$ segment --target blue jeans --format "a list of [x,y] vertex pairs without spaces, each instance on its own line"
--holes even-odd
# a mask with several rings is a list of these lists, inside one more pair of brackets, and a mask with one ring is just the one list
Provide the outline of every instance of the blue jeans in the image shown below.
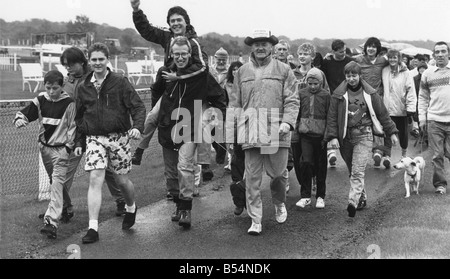
[[436,188],[440,186],[446,188],[447,184],[446,177],[446,173],[444,163],[444,157],[450,160],[450,122],[446,122],[428,121],[427,125],[428,127],[428,134],[429,144],[431,149],[433,153],[432,162],[434,168],[433,177],[433,186]]
[[364,182],[366,166],[372,155],[373,137],[372,131],[359,134],[355,134],[350,130],[348,130],[348,135],[343,139],[343,144],[340,148],[341,155],[346,164],[350,174],[350,188],[348,202],[356,207],[357,207],[360,197],[367,199]]

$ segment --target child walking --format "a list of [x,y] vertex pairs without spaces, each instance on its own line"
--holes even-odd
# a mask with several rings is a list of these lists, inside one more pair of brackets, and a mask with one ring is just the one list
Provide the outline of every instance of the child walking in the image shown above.
[[64,76],[58,71],[49,71],[44,78],[45,92],[36,97],[29,105],[17,113],[13,122],[18,129],[27,126],[31,121],[39,120],[39,133],[38,137],[40,150],[43,162],[50,179],[51,185],[51,199],[44,217],[44,226],[40,232],[51,239],[56,239],[58,223],[62,213],[63,207],[63,185],[66,179],[67,166],[69,156],[74,147],[74,142],[76,127],[75,120],[75,102],[63,89]]
[[344,71],[346,79],[335,91],[332,96],[329,110],[327,118],[327,126],[325,136],[325,140],[330,142],[332,148],[339,148],[342,157],[346,164],[350,174],[350,189],[347,209],[349,218],[356,216],[356,210],[362,210],[367,204],[367,196],[364,182],[366,165],[370,159],[372,151],[374,135],[391,137],[393,146],[397,144],[398,140],[397,136],[398,132],[394,122],[392,121],[380,95],[366,82],[361,79],[361,66],[357,63],[352,61],[345,66]]
[[306,78],[307,87],[299,90],[300,102],[299,118],[297,123],[298,131],[300,135],[302,154],[300,158],[301,198],[296,205],[303,208],[311,203],[311,196],[312,180],[313,176],[317,176],[316,208],[325,208],[325,203],[324,201],[326,189],[327,161],[327,153],[326,142],[324,142],[324,137],[326,126],[327,114],[330,103],[331,94],[324,87],[324,76],[321,70],[313,68],[308,71]]

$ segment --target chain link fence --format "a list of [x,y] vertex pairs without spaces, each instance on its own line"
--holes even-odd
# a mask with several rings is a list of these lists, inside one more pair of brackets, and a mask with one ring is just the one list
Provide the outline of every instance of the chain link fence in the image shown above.
[[[50,188],[49,179],[41,160],[38,144],[38,137],[39,125],[38,121],[34,121],[24,128],[17,129],[13,123],[16,112],[22,109],[29,104],[32,100],[21,100],[19,101],[10,101],[4,102],[0,101],[0,171],[0,192],[1,196],[18,195],[32,196],[40,200],[45,200],[50,198]],[[149,90],[138,90],[138,93],[145,105],[148,113],[151,108],[151,95]],[[84,159],[83,157],[76,173],[75,178],[79,177],[87,174],[84,170]],[[150,153],[161,149],[156,140],[153,140],[149,150]],[[153,137],[157,139],[157,132]]]

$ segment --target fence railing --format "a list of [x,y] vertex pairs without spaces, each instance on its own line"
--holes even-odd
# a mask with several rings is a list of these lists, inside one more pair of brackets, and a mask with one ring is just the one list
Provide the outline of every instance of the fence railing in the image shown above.
[[17,55],[15,54],[0,54],[0,70],[9,71],[17,71]]
[[[16,112],[20,110],[29,104],[31,100],[16,100],[12,101],[0,101],[0,128],[2,132],[0,136],[0,196],[7,196],[18,195],[23,196],[32,196],[39,200],[46,200],[50,198],[50,186],[49,179],[41,159],[37,140],[39,128],[38,121],[31,122],[27,127],[18,129],[14,126],[13,121]],[[148,112],[151,108],[151,95],[148,89],[137,91],[145,105]],[[74,179],[86,174],[84,170],[84,163],[80,163]],[[85,162],[83,158],[81,162]]]

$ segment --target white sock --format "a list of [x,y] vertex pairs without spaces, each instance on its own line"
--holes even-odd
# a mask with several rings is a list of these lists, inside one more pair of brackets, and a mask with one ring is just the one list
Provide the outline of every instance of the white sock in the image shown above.
[[89,220],[89,229],[94,229],[92,230],[98,231],[98,220]]
[[125,205],[126,212],[131,213],[135,213],[136,207],[135,203],[134,202],[132,206]]

